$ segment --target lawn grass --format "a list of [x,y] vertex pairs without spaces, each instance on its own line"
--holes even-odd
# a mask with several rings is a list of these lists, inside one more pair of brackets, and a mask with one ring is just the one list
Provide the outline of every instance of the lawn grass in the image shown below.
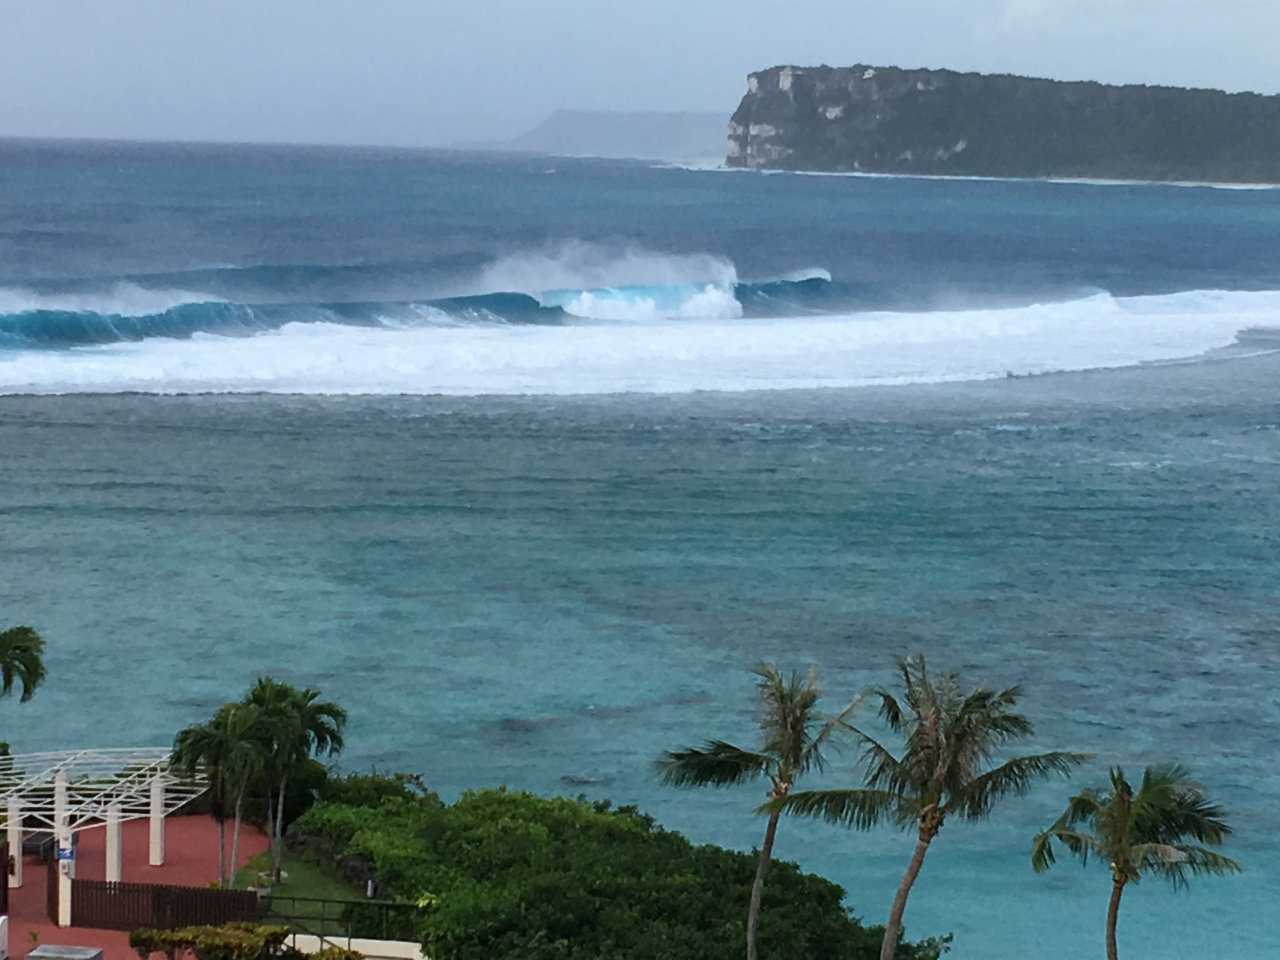
[[[364,891],[358,890],[333,870],[285,851],[282,858],[283,880],[273,887],[273,899],[279,906],[279,915],[274,911],[265,920],[280,922],[304,932],[316,934],[337,934],[343,932],[343,926],[338,919],[338,909],[331,905],[289,902],[286,898],[295,897],[328,900],[360,900],[364,898]],[[259,874],[270,870],[271,858],[269,850],[252,858],[236,874],[236,888],[243,889],[255,884]]]
[[[273,887],[274,893],[281,896],[347,900],[364,898],[364,891],[358,889],[341,877],[335,869],[328,868],[285,851],[282,858],[282,869],[285,875],[281,882]],[[269,871],[271,864],[270,852],[266,851],[253,857],[236,874],[236,887],[241,890],[254,885],[259,873]]]

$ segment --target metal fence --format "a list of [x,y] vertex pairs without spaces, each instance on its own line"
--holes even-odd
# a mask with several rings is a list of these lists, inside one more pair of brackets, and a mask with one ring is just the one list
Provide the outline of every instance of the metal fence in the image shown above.
[[287,896],[274,894],[262,897],[260,915],[263,921],[287,926],[295,933],[309,934],[328,939],[366,938],[371,939],[417,941],[416,919],[421,910],[412,903],[381,900],[345,900]]
[[79,927],[131,931],[143,928],[169,929],[197,925],[217,925],[238,921],[256,921],[261,913],[257,895],[252,892],[87,880],[72,881],[72,925]]

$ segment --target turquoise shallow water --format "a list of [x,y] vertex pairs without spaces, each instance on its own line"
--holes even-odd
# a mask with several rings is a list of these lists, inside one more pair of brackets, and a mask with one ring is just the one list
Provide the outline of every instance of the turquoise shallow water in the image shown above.
[[[893,655],[917,650],[992,685],[1021,682],[1043,746],[1091,750],[1133,766],[1167,757],[1186,761],[1229,806],[1240,829],[1231,851],[1251,867],[1242,879],[1204,881],[1188,896],[1145,884],[1126,901],[1121,934],[1126,957],[1260,957],[1274,952],[1279,711],[1275,696],[1280,569],[1280,363],[1273,356],[959,385],[764,394],[581,398],[11,397],[0,401],[0,611],[38,626],[50,639],[50,682],[30,704],[3,703],[4,734],[20,751],[83,745],[160,744],[264,672],[315,685],[352,709],[347,766],[420,770],[442,794],[491,783],[633,801],[697,840],[749,846],[758,838],[754,792],[676,794],[653,783],[645,765],[660,749],[711,735],[751,736],[750,659],[823,664],[833,701],[887,674]],[[1100,955],[1106,874],[1066,864],[1038,879],[1026,865],[1029,835],[1055,815],[1068,787],[1058,783],[1002,808],[989,825],[949,824],[931,855],[906,917],[910,935],[955,932],[957,958],[1092,957]],[[909,852],[909,839],[887,830],[863,836],[788,822],[779,852],[842,882],[857,913],[880,919]]]
[[[646,766],[660,750],[709,736],[752,736],[751,660],[824,665],[833,707],[913,650],[990,684],[1023,683],[1042,746],[1096,750],[1105,762],[1187,761],[1232,811],[1248,874],[1180,895],[1146,884],[1126,897],[1121,944],[1126,958],[1256,958],[1275,954],[1280,725],[1277,690],[1280,479],[1280,192],[1158,186],[751,175],[650,168],[642,164],[422,152],[0,141],[0,622],[31,622],[50,638],[50,681],[31,704],[0,703],[1,734],[20,750],[162,744],[265,672],[317,686],[352,709],[348,766],[419,770],[443,795],[494,783],[634,802],[695,839],[749,847],[759,839],[755,791],[691,794],[659,789]],[[1002,808],[988,825],[950,824],[932,852],[906,917],[911,936],[954,932],[959,959],[1099,957],[1106,873],[1066,865],[1039,879],[1028,869],[1028,838],[1056,815],[1070,787],[1058,783]],[[858,913],[880,920],[910,851],[907,837],[786,823],[778,851],[840,881]]]

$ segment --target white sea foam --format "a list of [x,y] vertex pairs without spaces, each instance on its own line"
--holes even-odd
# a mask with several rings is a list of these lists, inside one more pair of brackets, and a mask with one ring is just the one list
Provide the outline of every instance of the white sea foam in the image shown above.
[[191,340],[155,340],[53,351],[16,351],[0,356],[0,393],[118,392],[286,392],[320,394],[560,394],[764,390],[951,381],[1129,365],[1191,357],[1232,344],[1240,330],[1253,327],[1280,327],[1280,293],[1194,293],[1122,300],[1102,295],[1074,302],[998,310],[891,313],[750,320],[696,320],[574,324],[565,326],[476,326],[409,329],[361,328],[325,323],[300,323],[245,339],[202,335]]
[[735,267],[728,259],[708,254],[666,254],[633,247],[618,249],[575,240],[540,251],[527,251],[501,258],[484,269],[480,276],[478,293],[521,292],[536,296],[548,291],[589,291],[627,286],[669,286],[710,284],[730,289],[737,280]]
[[742,316],[743,309],[730,290],[709,284],[704,287],[691,289],[675,288],[676,300],[664,304],[657,295],[646,296],[632,292],[605,290],[585,291],[561,304],[566,313],[579,318],[604,321],[653,322],[668,319],[715,320],[735,319]]
[[781,278],[784,282],[793,282],[797,283],[816,279],[830,282],[832,277],[829,271],[825,269],[817,267],[812,267],[790,272]]
[[108,291],[99,293],[43,294],[20,288],[0,288],[0,314],[14,314],[38,311],[90,312],[108,315],[135,317],[158,314],[177,306],[190,303],[219,302],[219,297],[191,291],[146,288],[130,282],[119,282]]
[[911,173],[889,173],[858,171],[818,171],[730,167],[724,164],[705,164],[676,162],[664,166],[694,172],[712,172],[760,175],[783,175],[838,178],[928,180],[972,182],[1011,182],[1072,184],[1109,187],[1162,186],[1185,188],[1207,188],[1229,190],[1263,191],[1280,189],[1280,184],[1267,182],[1239,182],[1160,180],[1144,180],[1071,177],[1005,177],[990,175],[966,175]]

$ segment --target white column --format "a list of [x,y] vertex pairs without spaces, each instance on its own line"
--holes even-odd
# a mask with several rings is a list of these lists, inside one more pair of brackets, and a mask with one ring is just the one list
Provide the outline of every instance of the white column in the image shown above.
[[[61,851],[74,849],[72,835],[68,822],[68,802],[67,785],[64,773],[59,770],[55,777],[54,805],[55,847],[55,856]],[[58,925],[62,927],[72,926],[72,880],[74,876],[74,859],[58,861]]]
[[115,804],[107,806],[105,847],[106,851],[106,868],[105,879],[109,882],[120,882],[122,878],[122,848],[121,844],[122,836],[122,810],[120,806]]
[[160,777],[156,777],[150,784],[150,808],[149,823],[150,827],[149,862],[150,866],[161,866],[164,862],[164,783]]
[[18,888],[22,886],[22,869],[23,865],[22,846],[23,833],[22,826],[23,813],[20,800],[12,797],[8,802],[7,818],[7,839],[10,855],[13,859],[13,871],[8,877],[8,887],[13,888]]

